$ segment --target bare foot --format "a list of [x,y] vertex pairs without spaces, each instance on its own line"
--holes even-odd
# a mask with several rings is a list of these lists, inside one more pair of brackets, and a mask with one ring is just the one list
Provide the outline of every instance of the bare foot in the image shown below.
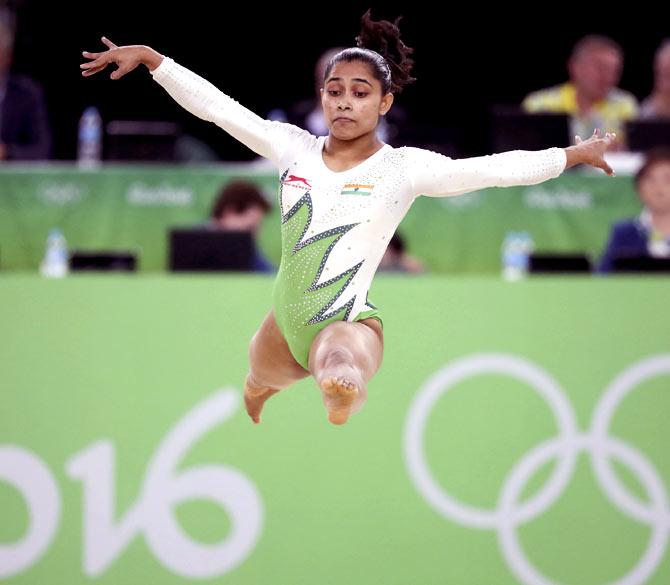
[[328,418],[331,423],[339,425],[344,424],[349,418],[353,404],[359,393],[358,386],[343,376],[331,376],[323,379],[320,385],[323,392],[324,400],[328,413]]
[[250,381],[249,376],[246,377],[244,388],[244,399],[247,412],[255,424],[259,424],[261,422],[260,415],[266,400],[279,391],[279,389],[266,387],[261,387],[257,386]]

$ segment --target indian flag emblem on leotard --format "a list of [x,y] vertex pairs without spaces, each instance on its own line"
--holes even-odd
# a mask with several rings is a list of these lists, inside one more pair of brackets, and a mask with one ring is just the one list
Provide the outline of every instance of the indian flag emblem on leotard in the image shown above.
[[371,193],[374,185],[366,184],[345,184],[343,189],[339,195],[354,195],[369,196]]

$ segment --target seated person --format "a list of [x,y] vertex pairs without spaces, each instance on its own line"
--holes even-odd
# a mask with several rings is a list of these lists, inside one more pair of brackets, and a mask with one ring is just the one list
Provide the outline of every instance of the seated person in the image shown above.
[[397,231],[392,237],[379,265],[378,271],[385,272],[404,272],[419,273],[425,270],[423,264],[417,259],[406,253],[405,241]]
[[0,17],[0,163],[5,160],[42,160],[50,158],[51,142],[51,135],[43,93],[39,85],[26,77],[13,74],[9,71],[12,59],[13,35],[9,26]]
[[[246,231],[252,234],[255,242],[262,220],[272,207],[262,194],[261,190],[254,184],[245,180],[236,180],[228,183],[221,191],[213,203],[207,228],[235,231]],[[275,272],[275,267],[263,255],[256,246],[252,267],[252,270],[260,272]]]
[[625,122],[635,118],[638,112],[637,100],[632,94],[618,88],[623,66],[623,52],[618,43],[607,37],[596,35],[588,35],[575,44],[567,65],[569,76],[569,81],[556,86],[531,93],[522,101],[522,108],[529,113],[562,113],[570,116],[570,136],[589,137],[597,127],[604,132],[616,132],[619,148],[624,148],[626,144],[625,131]]
[[670,38],[664,40],[656,51],[654,61],[654,84],[652,92],[642,103],[640,109],[640,119],[661,119],[670,121]]
[[670,149],[665,148],[650,151],[644,163],[635,177],[635,186],[639,197],[644,207],[639,217],[617,223],[612,228],[606,248],[597,268],[598,272],[605,273],[612,271],[614,259],[618,257],[637,257],[641,256],[670,258]]

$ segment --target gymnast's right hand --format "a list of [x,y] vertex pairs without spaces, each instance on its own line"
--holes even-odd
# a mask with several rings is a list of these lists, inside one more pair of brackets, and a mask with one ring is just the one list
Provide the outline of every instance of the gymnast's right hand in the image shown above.
[[79,65],[82,70],[82,75],[86,77],[93,75],[103,70],[111,63],[117,64],[118,68],[110,74],[110,78],[116,80],[135,69],[139,64],[144,64],[151,70],[155,69],[161,62],[164,57],[149,47],[141,45],[132,45],[119,47],[105,37],[102,37],[102,42],[108,47],[107,51],[96,53],[83,51],[83,56],[91,60]]

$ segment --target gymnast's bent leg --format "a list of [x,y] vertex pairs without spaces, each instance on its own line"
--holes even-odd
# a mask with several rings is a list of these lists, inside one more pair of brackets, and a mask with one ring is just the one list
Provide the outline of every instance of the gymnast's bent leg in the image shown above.
[[352,413],[361,409],[367,397],[367,384],[380,367],[383,356],[383,335],[381,323],[376,318],[367,318],[357,322],[336,321],[330,324],[320,331],[311,344],[308,361],[309,369],[322,390],[324,403],[328,411],[328,420],[334,424],[344,424]]
[[276,322],[273,311],[270,311],[251,340],[248,351],[250,368],[245,381],[244,395],[246,410],[255,424],[260,423],[260,414],[266,400],[281,390],[308,376],[309,372],[302,367],[295,359],[291,353],[287,343]]

